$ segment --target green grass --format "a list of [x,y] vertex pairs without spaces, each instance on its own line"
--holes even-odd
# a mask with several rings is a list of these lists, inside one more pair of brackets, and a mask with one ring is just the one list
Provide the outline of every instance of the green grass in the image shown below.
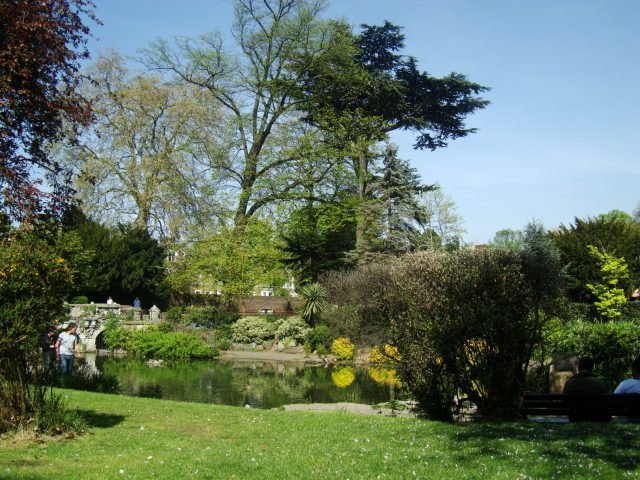
[[640,425],[618,424],[551,425],[522,422],[509,423],[445,424],[409,418],[394,418],[332,412],[299,412],[269,411],[61,390],[70,407],[77,408],[90,424],[90,432],[73,439],[18,440],[0,439],[0,478],[5,479],[234,479],[447,479],[503,479],[640,478]]

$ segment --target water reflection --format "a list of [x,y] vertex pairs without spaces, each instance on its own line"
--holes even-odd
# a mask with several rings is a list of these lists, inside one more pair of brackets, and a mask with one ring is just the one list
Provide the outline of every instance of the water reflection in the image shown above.
[[97,370],[118,377],[125,395],[240,406],[249,405],[255,408],[272,408],[294,403],[317,403],[353,402],[368,404],[387,402],[392,398],[392,389],[388,384],[378,383],[371,378],[366,368],[309,366],[303,364],[271,361],[184,361],[167,362],[164,367],[149,367],[144,360],[106,356],[98,356],[93,360]]

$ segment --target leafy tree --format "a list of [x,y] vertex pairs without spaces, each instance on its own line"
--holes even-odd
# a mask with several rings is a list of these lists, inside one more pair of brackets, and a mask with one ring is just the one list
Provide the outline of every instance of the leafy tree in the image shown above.
[[432,189],[422,194],[420,200],[421,205],[424,210],[426,215],[421,236],[420,245],[420,250],[445,250],[450,251],[458,249],[462,242],[462,237],[465,232],[463,225],[463,219],[457,212],[455,202],[447,195],[443,191],[440,185],[435,184]]
[[618,287],[621,282],[628,277],[628,268],[624,260],[613,256],[601,251],[595,247],[589,244],[588,248],[589,252],[596,260],[599,265],[601,274],[601,281],[595,284],[590,283],[586,285],[587,289],[593,294],[596,299],[594,303],[600,317],[611,321],[621,316],[620,308],[627,300],[624,290]]
[[[61,138],[63,123],[75,126],[89,122],[89,105],[77,91],[79,63],[89,56],[85,46],[89,28],[83,23],[86,19],[97,21],[92,10],[93,4],[88,0],[14,0],[0,2],[0,106],[0,186],[2,193],[0,212],[20,220],[29,219],[42,212],[61,215],[60,207],[70,196],[69,179],[70,172],[51,159],[48,153],[48,144]],[[39,176],[44,176],[50,183],[50,189],[43,188]]]
[[283,262],[293,270],[299,282],[304,283],[317,281],[323,273],[344,268],[348,262],[346,253],[355,248],[355,236],[356,216],[358,201],[353,195],[318,204],[310,202],[292,212],[283,226],[282,236],[284,241],[283,248],[285,254]]
[[[399,27],[388,22],[381,26],[363,25],[360,35],[353,35],[348,26],[334,21],[331,39],[326,41],[333,46],[311,59],[306,57],[299,68],[304,74],[304,81],[298,93],[307,121],[326,131],[333,141],[341,146],[350,159],[358,180],[358,193],[363,202],[361,208],[366,208],[372,193],[370,187],[371,177],[370,166],[372,158],[371,145],[385,139],[388,133],[398,129],[413,130],[417,133],[415,148],[431,150],[446,146],[448,141],[465,136],[475,131],[464,124],[465,117],[489,103],[478,96],[488,88],[467,80],[465,76],[455,73],[443,78],[436,78],[418,70],[416,59],[400,55],[405,41]],[[365,215],[360,215],[357,233],[357,245],[364,241]]]
[[510,229],[504,229],[497,231],[494,237],[489,243],[490,246],[496,248],[514,252],[519,252],[522,250],[523,246],[524,235],[522,231]]
[[63,300],[71,290],[74,277],[73,268],[66,258],[70,248],[61,232],[46,225],[37,224],[29,231],[14,231],[10,238],[0,239],[0,405],[0,433],[22,424],[39,427],[36,411],[43,409],[47,398],[38,346],[39,341],[52,325],[62,322],[65,315]]
[[166,255],[165,249],[144,230],[134,227],[123,227],[113,228],[107,227],[85,216],[78,208],[67,210],[64,220],[68,230],[76,233],[89,259],[84,261],[78,277],[79,282],[74,289],[73,295],[85,295],[95,301],[104,301],[109,295],[121,303],[131,303],[135,297],[139,297],[145,306],[156,304],[161,307],[165,307],[169,294],[165,281],[164,263]]
[[191,291],[195,289],[220,290],[224,299],[230,303],[251,295],[255,287],[260,285],[275,286],[284,285],[286,278],[285,269],[282,263],[282,252],[278,236],[272,225],[265,221],[254,218],[247,222],[242,230],[237,230],[230,226],[222,226],[204,235],[196,241],[184,245],[185,256],[169,264],[169,281],[172,287],[179,291]]
[[316,0],[234,0],[235,19],[232,35],[237,42],[236,54],[231,54],[219,33],[202,35],[197,39],[180,39],[174,50],[164,41],[157,42],[147,53],[146,63],[152,68],[159,69],[173,74],[176,81],[196,87],[210,104],[222,111],[226,121],[224,138],[207,138],[209,143],[222,142],[221,147],[210,146],[203,148],[202,154],[208,154],[209,165],[226,181],[229,188],[237,192],[234,220],[236,225],[241,225],[265,206],[302,195],[302,187],[308,179],[298,174],[297,167],[314,156],[308,154],[307,148],[314,134],[308,136],[294,113],[295,101],[292,95],[301,75],[289,67],[294,58],[314,58],[321,47],[316,41],[322,26],[317,18],[324,2]]
[[610,211],[605,214],[601,214],[597,217],[608,220],[615,220],[619,221],[628,222],[633,221],[633,217],[626,212],[616,209]]
[[594,300],[593,294],[587,289],[586,284],[597,284],[600,280],[600,267],[588,250],[589,244],[618,258],[622,258],[628,265],[629,277],[618,285],[628,294],[640,284],[640,224],[636,222],[620,221],[616,219],[597,217],[598,218],[576,219],[569,226],[561,225],[557,230],[550,232],[551,237],[560,250],[562,262],[566,267],[567,275],[567,294],[572,301],[589,302]]
[[119,54],[112,52],[97,60],[89,70],[92,79],[84,84],[86,96],[92,99],[94,110],[94,123],[79,136],[71,139],[71,148],[66,149],[66,161],[73,164],[79,173],[77,180],[78,195],[88,213],[113,225],[132,222],[137,228],[175,239],[179,237],[188,218],[193,221],[203,216],[210,218],[216,204],[214,192],[207,192],[206,176],[195,159],[198,130],[202,125],[214,125],[221,122],[217,114],[211,111],[195,89],[187,85],[169,85],[156,76],[130,72]]

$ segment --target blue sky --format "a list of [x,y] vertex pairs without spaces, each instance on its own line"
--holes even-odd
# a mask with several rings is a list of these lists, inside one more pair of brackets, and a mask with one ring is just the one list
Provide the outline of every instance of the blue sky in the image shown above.
[[[406,43],[405,53],[417,57],[420,68],[438,77],[456,71],[492,89],[486,96],[492,104],[469,119],[468,125],[479,129],[477,134],[452,142],[447,148],[436,151],[413,151],[411,134],[396,135],[393,139],[400,147],[401,156],[411,161],[426,183],[440,183],[445,193],[455,200],[466,230],[465,241],[484,244],[501,228],[519,229],[534,218],[550,229],[573,221],[574,217],[584,218],[617,209],[631,212],[640,202],[640,0],[332,0],[324,16],[346,18],[351,24],[381,24],[385,19],[404,27]],[[92,28],[95,38],[89,43],[93,53],[113,47],[130,56],[159,37],[171,40],[177,36],[194,36],[213,30],[228,32],[232,19],[232,7],[228,0],[96,0],[97,14],[105,25]]]

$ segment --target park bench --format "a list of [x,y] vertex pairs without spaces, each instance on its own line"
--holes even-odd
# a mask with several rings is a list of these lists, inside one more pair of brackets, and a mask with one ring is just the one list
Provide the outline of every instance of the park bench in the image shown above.
[[635,421],[640,421],[640,394],[574,395],[552,394],[525,394],[523,398],[522,411],[524,417],[568,417],[570,421],[576,421],[585,420],[605,422],[610,421],[612,417],[628,417]]

